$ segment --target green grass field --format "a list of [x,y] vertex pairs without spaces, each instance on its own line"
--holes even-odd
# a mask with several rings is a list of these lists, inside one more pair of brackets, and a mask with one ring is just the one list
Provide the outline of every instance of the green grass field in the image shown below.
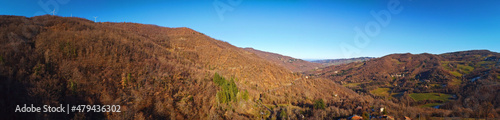
[[447,70],[451,70],[449,71],[453,70],[449,67],[448,63],[449,65],[450,61],[441,61],[441,66]]
[[400,64],[402,64],[402,62],[399,62],[401,61],[394,59],[392,59],[390,60],[399,65]]
[[355,65],[356,68],[360,67],[365,64],[363,62],[359,62],[361,63]]
[[427,86],[432,87],[440,87],[442,85],[438,84],[430,84]]
[[377,96],[389,96],[389,91],[392,89],[388,88],[379,88],[375,89],[369,92]]
[[347,87],[356,87],[360,85],[362,83],[350,83],[346,84],[342,85],[342,86]]
[[462,77],[462,74],[456,71],[450,71],[451,74],[457,77]]
[[421,107],[432,107],[443,104],[441,103],[427,103],[429,104],[421,105],[419,106]]
[[474,67],[471,66],[458,64],[457,67],[461,70],[466,74],[467,74],[471,72],[474,70]]
[[409,95],[411,96],[410,97],[417,101],[428,100],[441,100],[445,102],[449,100],[448,99],[452,96],[448,94],[436,93],[413,93]]
[[[464,73],[467,74],[473,71],[475,67],[467,65],[467,62],[461,61],[440,61],[441,65],[444,69],[448,70],[454,75],[458,77],[461,77],[462,74],[458,72],[454,71],[457,70],[454,68],[459,68],[457,69]],[[453,63],[453,68],[451,68],[449,64],[452,63]]]

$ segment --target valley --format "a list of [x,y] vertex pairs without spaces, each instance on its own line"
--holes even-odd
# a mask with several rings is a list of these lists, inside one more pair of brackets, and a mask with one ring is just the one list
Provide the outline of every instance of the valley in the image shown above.
[[[0,102],[1,107],[0,115],[12,119],[29,119],[34,117],[49,119],[348,119],[354,116],[377,119],[395,118],[400,119],[407,117],[415,119],[448,118],[456,117],[467,118],[500,118],[500,97],[498,93],[500,88],[500,53],[484,50],[475,50],[438,54],[393,54],[378,58],[359,58],[310,62],[295,58],[249,48],[240,48],[186,27],[172,28],[135,23],[97,22],[75,17],[62,17],[49,15],[30,17],[2,15],[0,19],[0,96],[6,96]],[[19,113],[14,111],[17,105],[32,104],[36,106],[50,105],[55,106],[62,104],[122,105],[122,113],[82,112],[65,114],[57,113]]]
[[[373,97],[392,101],[399,104],[425,108],[428,107],[433,107],[441,109],[448,109],[453,111],[450,115],[457,116],[465,115],[465,117],[484,117],[496,114],[491,111],[497,111],[489,108],[499,107],[498,100],[499,98],[497,90],[500,85],[500,79],[496,78],[499,74],[499,53],[483,50],[474,50],[470,51],[466,51],[447,53],[437,55],[429,54],[394,54],[357,63],[352,63],[345,65],[333,66],[327,67],[319,71],[313,71],[305,73],[314,77],[318,77],[327,78],[353,90],[360,94],[365,94]],[[474,110],[483,111],[478,112]]]

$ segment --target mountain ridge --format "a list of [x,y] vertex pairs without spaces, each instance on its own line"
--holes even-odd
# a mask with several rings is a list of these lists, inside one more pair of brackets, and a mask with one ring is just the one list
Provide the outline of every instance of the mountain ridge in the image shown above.
[[[62,17],[45,15],[28,18],[17,16],[0,16],[0,72],[0,95],[8,98],[0,100],[0,105],[8,109],[0,109],[0,116],[13,119],[27,119],[31,117],[54,119],[100,119],[104,118],[115,119],[237,119],[278,118],[285,117],[298,120],[301,116],[319,119],[324,118],[328,112],[329,117],[344,118],[356,113],[351,106],[362,105],[368,108],[367,101],[373,101],[370,97],[360,95],[329,80],[319,78],[315,79],[309,78],[298,73],[292,73],[285,68],[261,58],[254,54],[225,42],[217,40],[189,28],[171,28],[133,23],[94,22],[89,20],[73,17]],[[78,105],[84,104],[93,105],[121,105],[123,113],[73,113],[69,114],[47,113],[16,113],[9,109],[22,104],[32,104],[36,106],[65,104]],[[323,101],[324,109],[313,108],[313,104],[319,100]],[[287,114],[289,116],[281,116],[277,113]]]
[[[368,61],[336,66],[331,66],[324,68],[320,71],[313,71],[305,74],[312,75],[318,77],[327,78],[361,93],[368,94],[376,98],[391,99],[397,103],[406,103],[414,106],[439,105],[444,109],[448,109],[453,110],[452,115],[470,117],[498,116],[497,112],[485,112],[477,113],[472,111],[498,111],[500,106],[498,99],[498,90],[500,87],[500,53],[492,52],[488,50],[469,50],[437,54],[431,54],[427,53],[419,54],[392,54],[379,58],[372,59]],[[451,97],[440,99],[420,98],[423,96],[434,96],[430,94],[435,94],[436,97],[449,95]]]
[[295,58],[288,56],[282,55],[277,53],[267,52],[250,48],[246,47],[248,48],[242,48],[245,50],[253,53],[264,59],[268,60],[272,62],[281,66],[283,66],[293,72],[302,72],[310,70],[317,69],[323,67],[321,64],[318,64],[310,62],[300,59]]
[[343,64],[347,64],[353,62],[361,62],[371,59],[375,58],[373,57],[360,57],[356,58],[350,58],[334,59],[323,59],[311,61],[311,62],[315,63],[319,63],[323,64],[323,66],[339,65]]

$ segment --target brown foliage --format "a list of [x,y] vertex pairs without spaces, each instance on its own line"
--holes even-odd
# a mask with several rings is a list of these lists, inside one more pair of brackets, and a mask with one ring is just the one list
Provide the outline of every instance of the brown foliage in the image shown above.
[[[214,39],[188,28],[168,28],[156,26],[131,23],[95,23],[91,21],[79,18],[66,18],[54,16],[39,16],[30,18],[14,16],[0,16],[0,96],[6,96],[0,102],[1,107],[7,108],[0,110],[0,115],[12,119],[44,118],[51,119],[100,119],[104,118],[113,119],[219,119],[298,118],[306,117],[319,118],[344,118],[356,113],[369,111],[371,106],[378,107],[385,106],[393,111],[402,108],[392,102],[376,100],[368,96],[362,96],[329,80],[320,78],[307,78],[299,74],[294,74],[283,67],[275,64],[228,43]],[[94,105],[122,105],[122,113],[74,113],[70,114],[46,113],[14,113],[12,109],[21,104],[35,104],[33,106],[66,104],[75,105],[85,104]],[[218,88],[212,81],[213,76],[216,72],[227,78],[235,78],[235,83],[240,91],[248,91],[248,100],[240,100],[241,92],[236,95],[239,100],[226,104],[218,104],[215,98]],[[314,99],[325,99],[325,109],[313,110]],[[262,115],[266,110],[268,114]]]
[[[389,93],[395,93],[393,101],[405,106],[417,106],[434,102],[444,102],[442,101],[433,101],[429,100],[423,101],[415,101],[407,95],[411,93],[422,93],[433,92],[450,94],[458,96],[451,99],[440,108],[453,111],[453,115],[445,112],[436,111],[434,116],[439,117],[443,116],[458,117],[476,117],[487,118],[488,116],[499,117],[497,112],[487,112],[499,108],[498,99],[499,86],[498,81],[500,61],[500,54],[485,50],[474,50],[467,51],[448,53],[436,55],[426,53],[417,55],[409,54],[395,54],[373,59],[367,61],[327,67],[320,71],[307,72],[306,74],[327,78],[341,84],[359,83],[359,85],[350,86],[351,89],[379,98],[383,98],[370,93],[370,91],[379,88],[390,88]],[[492,107],[483,107],[488,105]],[[472,80],[477,78],[479,80]]]

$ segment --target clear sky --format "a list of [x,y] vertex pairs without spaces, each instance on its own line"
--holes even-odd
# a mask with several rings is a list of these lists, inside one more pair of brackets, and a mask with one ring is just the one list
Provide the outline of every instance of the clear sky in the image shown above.
[[[309,59],[343,58],[368,56],[369,57],[379,57],[394,53],[432,53],[437,54],[449,52],[478,49],[486,49],[500,53],[500,0],[379,0],[375,1],[361,0],[280,0],[276,1],[260,0],[206,0],[202,1],[182,0],[169,1],[165,0],[150,1],[144,0],[139,1],[117,0],[113,1],[95,0],[1,0],[0,5],[0,15],[7,15],[34,16],[48,14],[55,8],[58,16],[72,16],[94,20],[93,16],[98,16],[97,21],[104,22],[131,22],[157,25],[167,27],[188,27],[217,39],[225,41],[239,47],[252,47],[256,49],[273,52],[298,58]],[[356,32],[354,28],[359,28],[361,32]],[[375,11],[375,16],[369,12]],[[366,37],[360,37],[362,32]]]

